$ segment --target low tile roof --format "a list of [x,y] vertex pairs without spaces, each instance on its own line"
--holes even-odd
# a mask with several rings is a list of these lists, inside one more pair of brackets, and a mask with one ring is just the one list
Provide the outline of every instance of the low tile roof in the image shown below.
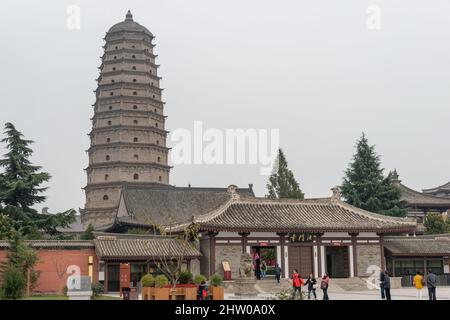
[[405,232],[411,232],[415,230],[417,222],[412,219],[389,217],[369,212],[349,205],[339,200],[327,199],[305,200],[270,200],[263,197],[243,200],[236,200],[215,211],[205,215],[196,217],[195,222],[200,224],[201,230],[220,231],[235,231],[250,232],[261,231],[294,232],[302,231],[311,232],[341,231],[346,232],[382,232],[386,233]]
[[[50,249],[54,248],[55,249],[62,248],[60,249],[71,248],[94,248],[94,242],[90,240],[30,240],[25,242],[35,249],[43,248]],[[0,240],[0,248],[9,248],[9,241],[5,240]]]
[[431,193],[429,194],[435,193],[441,191],[450,191],[450,182],[448,182],[445,184],[434,188],[424,189],[422,190],[424,194],[425,193]]
[[392,254],[397,255],[407,255],[411,256],[418,255],[444,255],[442,256],[450,255],[450,238],[448,237],[425,238],[421,237],[414,238],[412,237],[403,237],[401,238],[386,238],[384,242],[385,248],[389,250]]
[[[125,187],[122,194],[127,210],[128,216],[118,217],[117,222],[134,225],[169,225],[183,223],[188,221],[192,221],[193,216],[201,215],[215,210],[231,200],[231,194],[227,188],[206,188],[184,187],[162,186],[158,187]],[[235,190],[242,198],[255,197],[251,188],[239,188]]]
[[405,201],[408,206],[425,206],[442,208],[450,208],[450,198],[433,196],[434,195],[426,194],[422,193],[409,188],[404,185],[400,183],[395,183],[396,187],[400,189],[401,195],[401,199]]
[[153,236],[144,236],[134,235],[127,237],[111,235],[107,236],[98,236],[94,241],[97,254],[101,260],[121,260],[125,259],[132,260],[146,260],[162,256],[169,257],[173,256],[174,257],[184,252],[183,256],[186,258],[197,258],[201,256],[201,253],[192,245],[185,246],[180,240],[171,237]]

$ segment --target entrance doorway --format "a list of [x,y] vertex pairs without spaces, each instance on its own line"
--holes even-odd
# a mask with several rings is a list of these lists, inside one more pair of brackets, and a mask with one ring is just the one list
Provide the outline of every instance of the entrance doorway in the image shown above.
[[108,279],[107,280],[108,288],[108,292],[119,292],[120,290],[120,265],[118,264],[108,264],[107,267],[107,275]]
[[350,277],[349,262],[349,251],[347,246],[332,246],[334,247],[326,246],[326,270],[331,278],[346,278]]
[[[262,271],[263,262],[266,267],[265,276],[274,276],[275,273],[274,270],[276,263],[276,247],[272,246],[252,246],[252,253],[255,275],[257,279],[265,277]],[[258,270],[259,267],[259,272]]]
[[302,246],[290,245],[288,248],[289,276],[293,274],[294,269],[298,270],[301,277],[306,278],[313,273],[313,261],[312,246]]

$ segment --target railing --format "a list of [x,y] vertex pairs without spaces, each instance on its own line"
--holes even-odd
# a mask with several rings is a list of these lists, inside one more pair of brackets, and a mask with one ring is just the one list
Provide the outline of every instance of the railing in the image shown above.
[[[441,275],[436,275],[437,281],[437,286],[450,286],[450,274],[445,274]],[[414,275],[409,275],[411,276],[403,276],[401,280],[402,287],[409,287],[413,286],[413,281]]]

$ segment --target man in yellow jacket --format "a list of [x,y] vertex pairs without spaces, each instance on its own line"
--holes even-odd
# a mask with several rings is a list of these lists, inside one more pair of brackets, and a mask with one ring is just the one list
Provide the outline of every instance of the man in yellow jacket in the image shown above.
[[418,299],[422,299],[423,293],[423,286],[424,282],[423,277],[419,271],[418,271],[414,277],[413,280],[413,284],[417,290],[417,297]]

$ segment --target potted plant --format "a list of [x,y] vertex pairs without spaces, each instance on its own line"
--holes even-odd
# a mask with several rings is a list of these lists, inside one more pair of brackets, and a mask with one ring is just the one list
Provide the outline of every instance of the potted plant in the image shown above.
[[164,275],[159,275],[155,277],[154,300],[169,300],[170,292],[170,287],[168,287],[169,282],[166,276]]
[[143,276],[141,280],[142,288],[142,299],[145,300],[152,300],[153,298],[154,287],[155,283],[155,279],[152,274],[147,274]]
[[224,295],[223,278],[222,276],[215,274],[210,277],[210,290],[212,295],[212,299],[215,300],[224,300]]
[[177,286],[177,293],[183,296],[185,301],[186,300],[196,300],[197,291],[197,287],[192,283],[193,279],[192,273],[188,270],[184,270],[180,273],[179,278],[179,283]]

